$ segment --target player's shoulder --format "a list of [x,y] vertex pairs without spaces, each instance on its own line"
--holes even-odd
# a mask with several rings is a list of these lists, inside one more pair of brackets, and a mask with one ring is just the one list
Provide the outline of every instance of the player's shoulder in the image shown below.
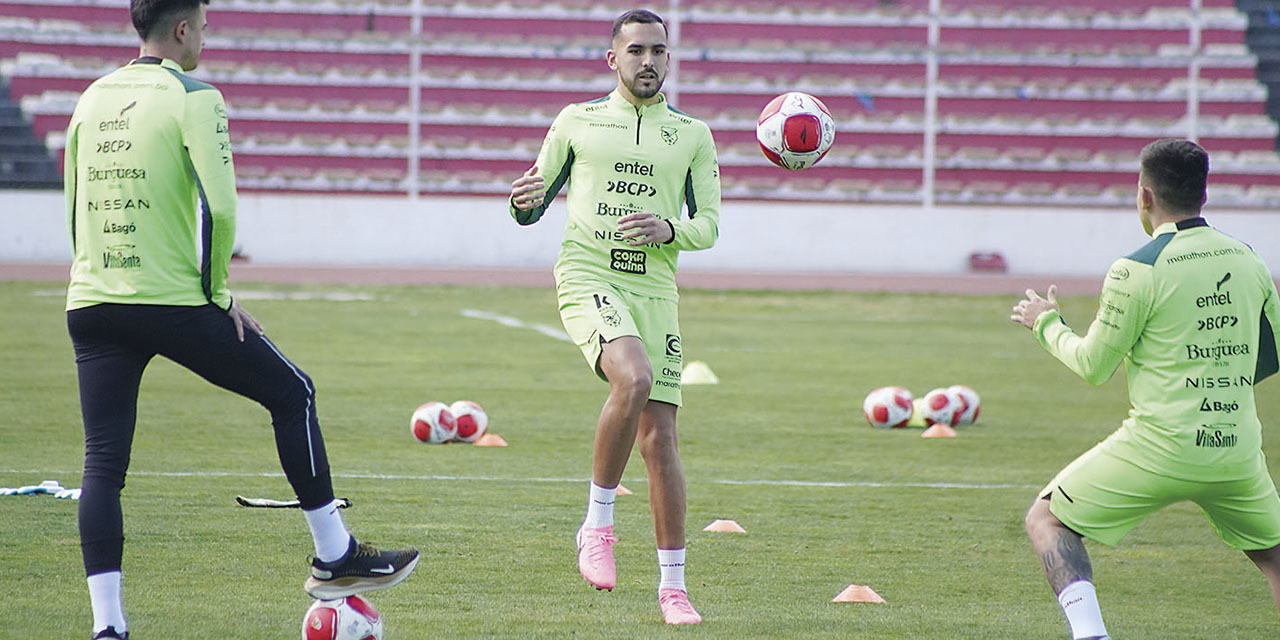
[[1127,262],[1152,268],[1161,255],[1177,235],[1172,232],[1159,234],[1140,248],[1124,257],[1120,260]]
[[561,115],[580,115],[599,112],[605,110],[608,105],[609,95],[581,102],[570,103],[561,109]]

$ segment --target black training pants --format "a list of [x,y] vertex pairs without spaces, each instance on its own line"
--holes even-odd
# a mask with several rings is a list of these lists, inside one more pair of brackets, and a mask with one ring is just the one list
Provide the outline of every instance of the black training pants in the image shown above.
[[123,530],[120,496],[128,466],[137,413],[137,400],[142,373],[153,356],[162,355],[218,386],[258,402],[270,411],[278,454],[286,476],[304,509],[317,508],[334,499],[329,469],[316,415],[314,389],[311,379],[280,353],[271,341],[246,327],[244,343],[237,339],[233,322],[226,312],[211,304],[198,307],[147,305],[101,304],[67,312],[68,327],[75,351],[85,436],[85,461],[79,510],[79,526],[86,576],[121,569]]

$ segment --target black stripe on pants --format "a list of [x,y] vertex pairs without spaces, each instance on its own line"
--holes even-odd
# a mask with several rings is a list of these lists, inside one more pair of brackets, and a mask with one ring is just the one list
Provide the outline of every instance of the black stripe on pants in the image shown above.
[[331,477],[316,414],[314,387],[310,378],[280,353],[272,342],[246,328],[244,343],[238,341],[232,320],[225,311],[211,304],[198,307],[103,304],[67,312],[68,327],[75,350],[85,437],[85,461],[79,512],[79,526],[86,576],[121,569],[123,530],[120,496],[128,466],[137,413],[137,400],[142,373],[153,356],[161,355],[188,369],[213,384],[258,402],[270,412],[278,454],[285,474],[304,509],[316,508],[333,500]]

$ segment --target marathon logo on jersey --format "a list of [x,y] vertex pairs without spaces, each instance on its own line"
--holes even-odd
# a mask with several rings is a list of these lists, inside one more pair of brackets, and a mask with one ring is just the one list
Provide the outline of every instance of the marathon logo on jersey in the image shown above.
[[1233,429],[1236,425],[1232,423],[1215,423],[1217,424],[1201,425],[1196,434],[1196,446],[1204,448],[1230,448],[1236,445],[1238,438],[1237,434],[1224,433],[1224,429]]
[[611,260],[610,265],[610,269],[621,272],[642,275],[646,274],[646,255],[643,251],[623,249],[612,249],[610,253]]
[[1211,360],[1219,361],[1224,357],[1229,357],[1250,354],[1249,344],[1235,344],[1228,342],[1222,342],[1207,346],[1201,345],[1184,345],[1187,350],[1187,360]]

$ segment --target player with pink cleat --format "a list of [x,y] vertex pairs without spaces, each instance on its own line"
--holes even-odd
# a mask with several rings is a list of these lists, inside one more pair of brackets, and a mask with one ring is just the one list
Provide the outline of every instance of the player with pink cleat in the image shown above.
[[666,624],[699,624],[702,620],[700,615],[690,604],[686,591],[674,588],[659,588],[659,602]]
[[600,590],[612,590],[616,584],[616,569],[612,545],[618,540],[613,535],[613,525],[594,528],[581,527],[577,533],[578,556],[578,564],[581,575],[591,584]]

